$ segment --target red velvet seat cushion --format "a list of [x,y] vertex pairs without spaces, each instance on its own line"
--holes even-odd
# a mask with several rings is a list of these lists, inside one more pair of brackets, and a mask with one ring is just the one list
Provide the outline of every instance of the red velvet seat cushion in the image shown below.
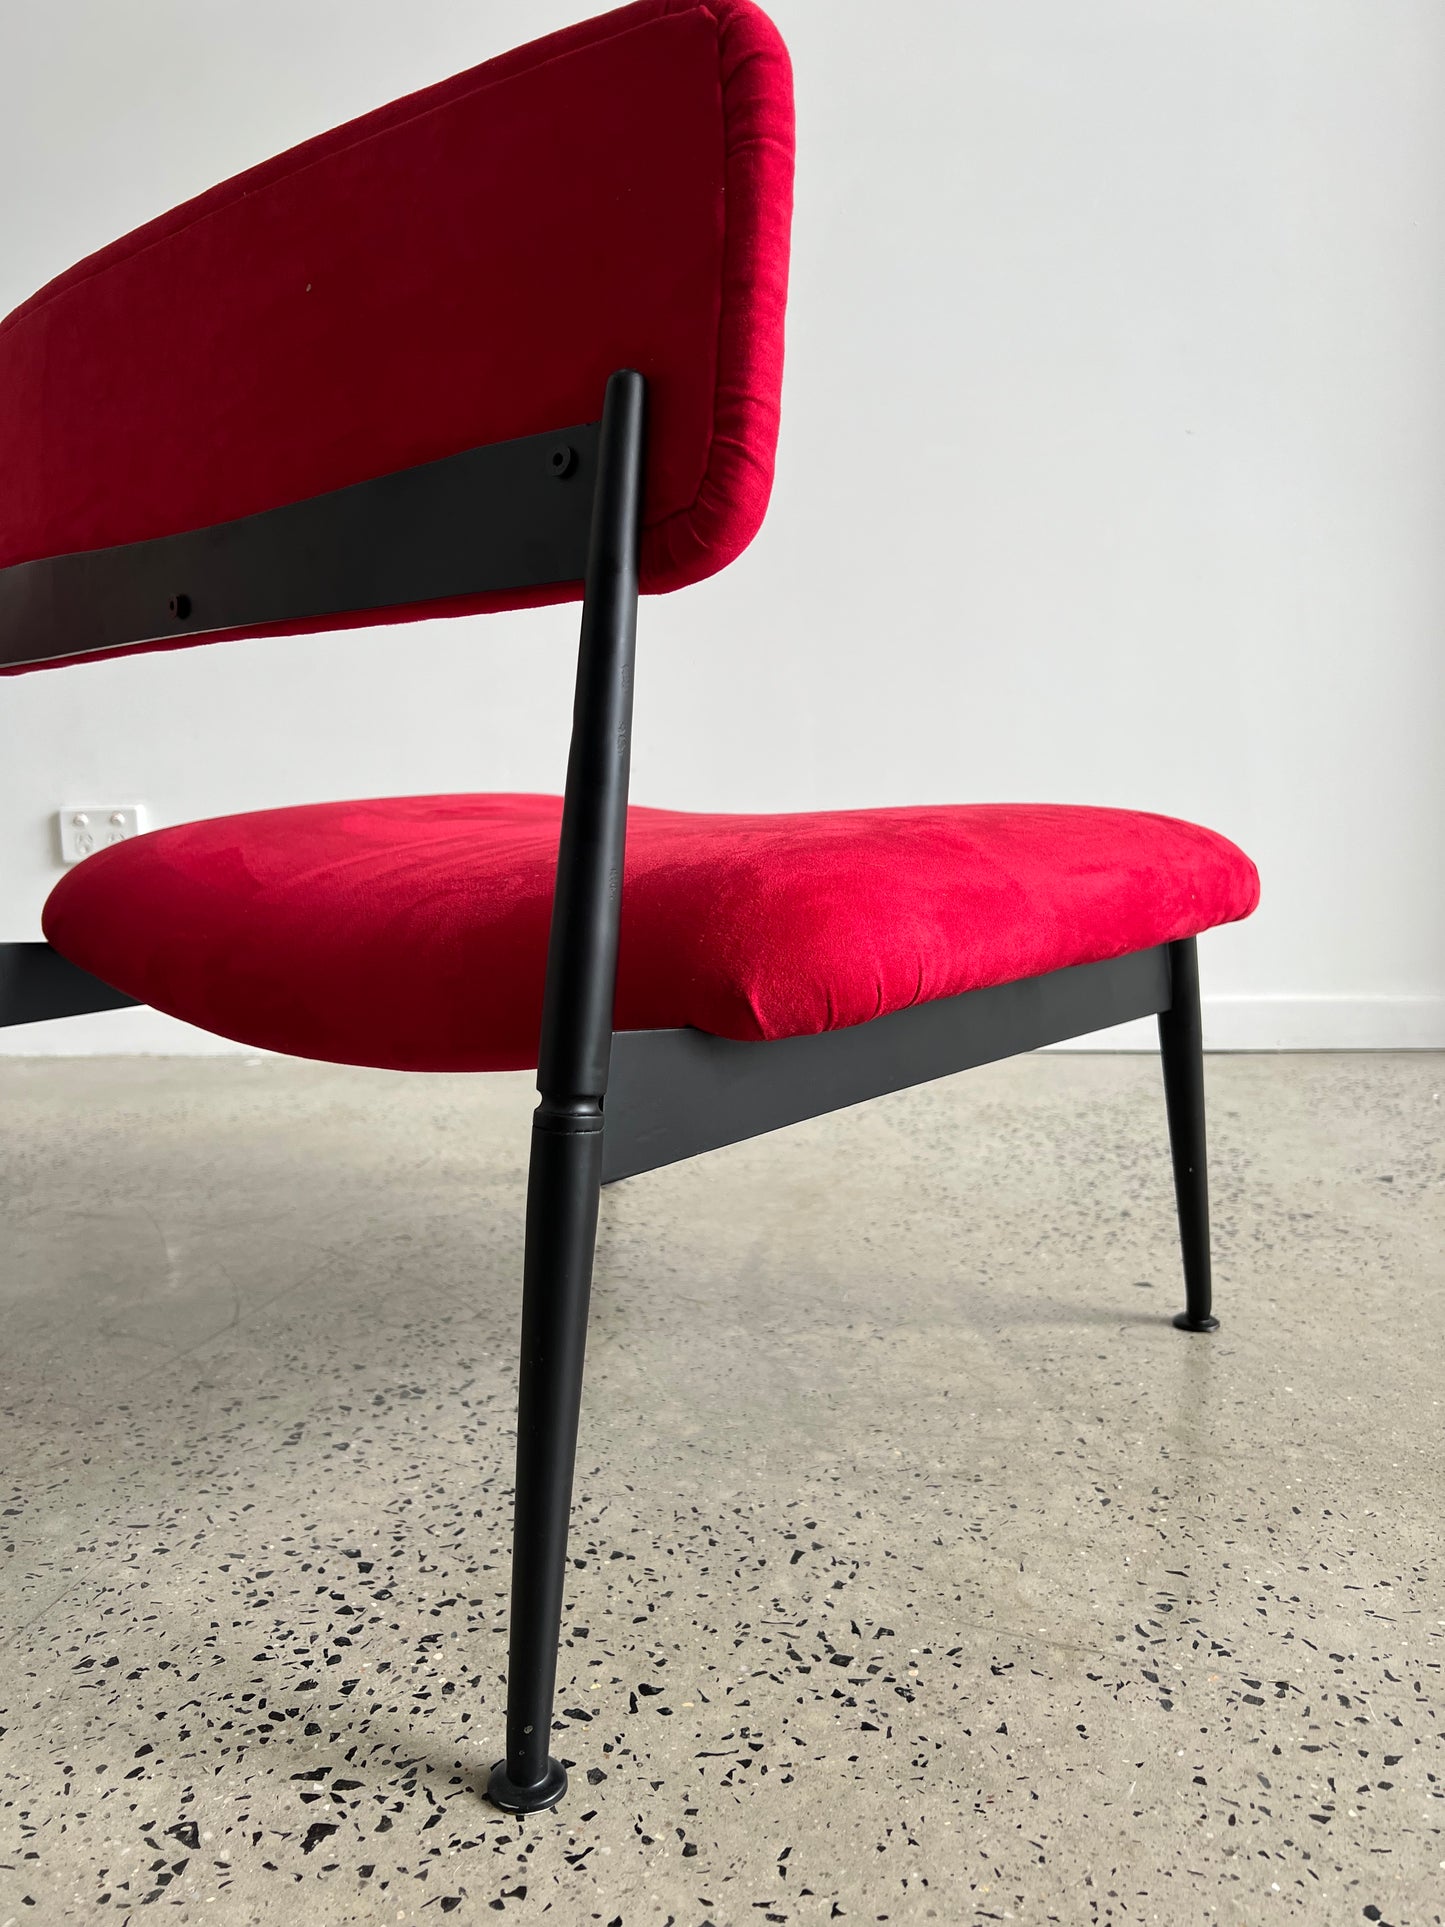
[[[849,1026],[904,1006],[1179,939],[1249,914],[1259,897],[1256,869],[1236,846],[1208,830],[1164,816],[1085,807],[1003,805],[904,808],[790,815],[702,815],[634,806],[629,821],[616,1018],[619,1029],[689,1026],[738,1039],[770,1039]],[[398,1069],[503,1069],[535,1066],[561,799],[527,794],[406,798],[306,806],[203,821],[155,832],[93,855],[63,878],[45,906],[44,933],[63,955],[142,1001],[230,1039],[294,1055]]]

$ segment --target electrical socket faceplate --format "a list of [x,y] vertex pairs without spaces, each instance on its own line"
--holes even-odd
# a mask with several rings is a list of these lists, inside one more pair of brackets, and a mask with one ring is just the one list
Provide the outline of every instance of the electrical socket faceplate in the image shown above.
[[62,863],[73,864],[101,848],[131,839],[143,831],[144,806],[137,804],[72,805],[57,812],[56,820]]

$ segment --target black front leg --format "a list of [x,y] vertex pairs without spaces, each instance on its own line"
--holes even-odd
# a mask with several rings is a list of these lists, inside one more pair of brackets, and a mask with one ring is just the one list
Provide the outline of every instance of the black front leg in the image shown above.
[[1196,940],[1191,938],[1170,944],[1172,1006],[1158,1015],[1162,1064],[1186,1289],[1186,1309],[1172,1320],[1180,1330],[1212,1333],[1220,1322],[1211,1312],[1212,1294],[1201,1013]]
[[531,1812],[555,1804],[567,1788],[566,1770],[549,1753],[575,1455],[601,1174],[602,1122],[549,1114],[545,1100],[534,1118],[528,1193],[520,1371],[506,1755],[492,1770],[487,1797],[506,1811]]
[[528,1190],[520,1372],[506,1756],[492,1768],[488,1797],[506,1812],[534,1811],[553,1806],[566,1790],[566,1771],[549,1753],[573,1474],[602,1165],[604,1100],[610,1062],[627,813],[643,467],[645,386],[641,375],[623,370],[609,380],[600,440],[578,660],[575,706],[548,952]]

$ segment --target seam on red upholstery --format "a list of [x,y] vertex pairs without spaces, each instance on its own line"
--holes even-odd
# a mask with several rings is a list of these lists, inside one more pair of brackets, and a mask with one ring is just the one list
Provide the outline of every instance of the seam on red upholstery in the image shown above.
[[[720,297],[713,346],[713,382],[711,422],[707,453],[697,487],[690,502],[651,524],[647,522],[645,501],[643,508],[643,525],[660,531],[681,517],[691,517],[695,512],[712,466],[713,455],[718,443],[717,416],[719,396],[721,391],[721,356],[725,301]],[[721,31],[716,13],[710,5],[700,4],[696,10],[706,15],[712,23],[717,52],[722,104],[721,126],[723,146],[724,207],[723,215],[722,280],[726,287],[728,255],[733,236],[732,201],[730,174],[731,153],[728,142],[727,83],[722,74],[722,52]]]
[[[195,197],[195,212],[185,221],[164,214],[54,279],[0,322],[0,339],[77,289],[224,216],[249,195],[293,183],[315,165],[330,164],[429,116],[668,19],[697,15],[711,27],[721,122],[721,246],[706,441],[690,497],[651,520],[644,512],[644,592],[662,593],[725,567],[755,533],[771,490],[772,466],[739,427],[764,423],[764,439],[775,444],[781,369],[782,306],[786,296],[786,232],[791,210],[791,142],[755,127],[752,97],[738,98],[748,69],[769,58],[786,73],[787,52],[770,19],[750,0],[640,0],[632,7],[571,26],[457,76],[454,88],[444,81],[360,116],[373,125],[343,146],[336,146],[332,129]],[[782,258],[765,264],[758,245],[741,257],[747,241],[759,242],[766,223],[758,205],[765,200],[782,207]],[[773,325],[775,368],[749,351],[757,335],[750,299],[767,281],[764,309]],[[753,157],[766,145],[777,153],[780,165],[770,182],[759,184]],[[218,635],[163,639],[149,648],[189,648],[222,638]],[[392,622],[425,617],[429,604],[387,613]],[[91,545],[70,543],[40,553],[84,553]],[[0,671],[12,675],[58,664],[25,664]],[[71,662],[102,659],[125,650],[65,659]],[[719,473],[719,456],[730,451],[734,464]],[[299,633],[300,625],[280,623],[272,631]],[[725,362],[731,327],[734,367]],[[764,372],[761,397],[756,391],[759,368]],[[390,464],[379,464],[372,474],[390,472]],[[331,618],[320,627],[348,626]],[[741,301],[728,298],[740,286]]]
[[[607,40],[619,40],[648,26],[660,13],[673,14],[695,11],[706,16],[713,25],[723,97],[724,178],[727,183],[730,154],[727,139],[726,78],[721,76],[723,57],[720,25],[715,10],[703,0],[683,0],[683,4],[648,10],[645,20],[632,20],[614,32],[583,39],[576,28],[562,30],[546,39],[577,35],[566,48],[526,64],[519,60],[470,88],[460,88],[444,102],[435,100],[409,114],[398,114],[341,147],[328,147],[323,155],[310,150],[329,137],[323,133],[287,151],[292,157],[310,152],[310,158],[283,169],[276,164],[286,155],[265,161],[195,197],[206,200],[228,186],[231,191],[177,225],[167,227],[165,214],[90,258],[95,264],[83,273],[84,263],[58,276],[0,322],[0,337],[21,320],[41,314],[53,301],[118,266],[137,259],[155,247],[173,241],[226,213],[250,192],[300,178],[312,167],[360,150],[398,129],[454,103],[485,93],[521,74],[542,71]],[[693,514],[703,491],[717,441],[717,406],[721,380],[720,351],[725,304],[720,299],[714,352],[713,425],[702,475],[691,501],[661,518],[649,526],[660,527]],[[731,234],[731,197],[725,186],[723,256],[725,273]],[[498,64],[527,49],[515,49],[495,58]],[[402,98],[416,100],[427,88]],[[186,647],[169,639],[161,646]],[[126,237],[138,243],[128,248],[122,246]],[[386,105],[370,112],[385,115]],[[546,46],[547,39],[532,45]],[[139,239],[149,232],[150,240]]]
[[[295,179],[321,161],[357,151],[387,133],[425,117],[437,108],[487,91],[521,73],[539,71],[575,53],[636,31],[655,17],[695,10],[712,14],[702,0],[684,0],[676,6],[657,0],[645,21],[634,21],[614,32],[583,38],[581,30],[617,16],[605,15],[560,30],[527,47],[510,50],[481,65],[506,68],[488,79],[408,114],[397,114],[342,147],[328,148],[324,155],[311,151],[331,138],[332,130],[322,132],[189,198],[210,203],[183,222],[169,227],[170,212],[164,213],[50,280],[0,322],[0,337],[23,320],[39,313],[55,299],[120,264],[136,260],[152,248],[196,229],[260,188]],[[356,119],[373,119],[435,90],[435,84],[360,114]],[[575,37],[566,49],[528,63],[514,57],[564,37]],[[278,163],[289,158],[296,163],[283,169]],[[224,188],[231,190],[223,199],[213,199]],[[310,158],[299,162],[296,157],[310,153]]]
[[[728,8],[728,21],[721,20],[715,3],[704,1],[698,8],[712,20],[717,39],[719,71],[723,103],[722,124],[724,147],[724,222],[722,282],[724,297],[729,283],[733,249],[737,246],[736,227],[735,156],[759,140],[755,135],[747,142],[734,144],[730,137],[735,117],[728,112],[728,96],[747,66],[765,57],[760,46],[747,49],[729,69],[724,39],[740,20],[761,17],[771,27],[773,23],[747,0],[722,0]],[[690,503],[653,523],[643,522],[651,534],[694,519],[713,472],[713,455],[719,444],[731,441],[720,433],[719,424],[723,364],[723,332],[729,318],[726,298],[719,301],[717,337],[714,352],[714,388],[708,454],[697,489]],[[786,60],[786,49],[779,36],[777,44]],[[738,442],[739,453],[746,454],[745,444]],[[787,217],[791,224],[791,198]],[[786,281],[782,295],[786,302]]]

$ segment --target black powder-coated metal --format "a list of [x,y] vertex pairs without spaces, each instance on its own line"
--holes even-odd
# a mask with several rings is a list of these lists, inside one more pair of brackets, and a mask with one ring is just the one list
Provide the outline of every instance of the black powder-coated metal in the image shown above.
[[689,1029],[620,1033],[614,1038],[603,1157],[604,1184],[932,1079],[1165,1010],[1170,1000],[1169,962],[1164,945],[1137,953],[918,1005],[843,1030],[768,1042],[738,1042]]
[[141,542],[36,560],[0,570],[0,665],[13,667],[209,633],[584,579],[600,428],[594,423],[478,448],[225,523]]
[[566,1770],[549,1753],[572,1486],[603,1151],[603,1099],[608,1083],[628,790],[644,446],[645,382],[626,370],[611,376],[604,406],[580,642],[574,714],[549,946],[528,1190],[520,1368],[506,1754],[492,1769],[487,1796],[504,1811],[527,1812],[553,1806],[566,1790]]
[[1201,1008],[1196,939],[1190,938],[1169,945],[1172,992],[1170,1006],[1159,1014],[1161,1057],[1186,1289],[1186,1309],[1172,1321],[1181,1330],[1212,1333],[1220,1323],[1213,1315]]
[[520,1361],[508,1676],[506,1756],[493,1765],[486,1793],[493,1804],[508,1812],[530,1812],[553,1806],[567,1790],[566,1770],[550,1753],[552,1715],[600,1184],[601,1131],[553,1130],[539,1114],[533,1126],[528,1184]]
[[579,645],[577,679],[546,974],[537,1081],[543,1114],[580,1101],[588,1107],[588,1128],[600,1128],[600,1103],[608,1084],[630,768],[646,383],[630,370],[611,376],[606,395]]
[[115,989],[65,959],[44,942],[0,942],[0,1028],[132,1006],[137,1000]]

